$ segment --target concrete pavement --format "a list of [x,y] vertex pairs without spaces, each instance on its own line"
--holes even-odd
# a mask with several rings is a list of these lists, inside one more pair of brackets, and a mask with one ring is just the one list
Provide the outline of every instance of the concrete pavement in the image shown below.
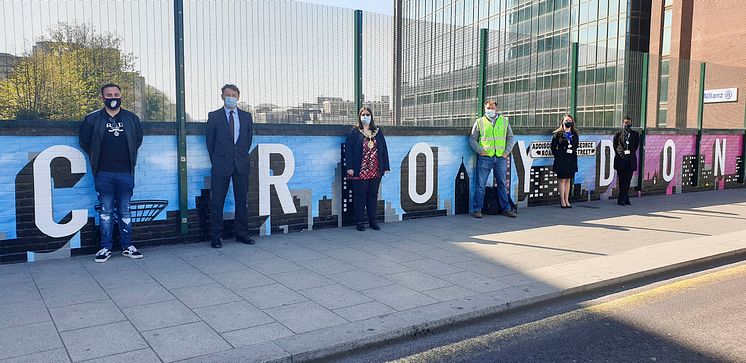
[[223,249],[213,250],[207,243],[143,249],[146,258],[134,261],[117,255],[104,264],[94,264],[92,256],[0,267],[0,362],[11,361],[194,361],[296,361],[317,358],[434,327],[497,313],[515,307],[649,275],[695,262],[727,256],[746,255],[746,188],[669,196],[634,198],[632,207],[619,207],[611,201],[577,203],[572,211],[553,206],[524,208],[516,220],[494,215],[478,220],[468,216],[443,217],[384,224],[382,231],[357,232],[354,227],[278,235],[259,239],[255,247],[226,241]]
[[[386,348],[339,359],[340,362],[393,362],[397,363],[514,362],[644,362],[746,362],[746,303],[741,294],[733,292],[746,290],[746,263],[741,262],[647,286],[629,292],[625,291],[598,299],[570,302],[569,310],[543,316],[544,309],[527,322],[520,322],[525,318],[509,314],[459,328],[459,332],[448,331],[438,337],[430,337],[407,343],[398,343],[398,348],[390,346]],[[423,347],[423,340],[446,340],[454,338],[442,335],[469,334],[475,328],[474,335],[432,347]],[[493,328],[485,332],[479,332],[479,328]],[[563,303],[551,305],[553,310]],[[412,348],[417,353],[408,353]]]

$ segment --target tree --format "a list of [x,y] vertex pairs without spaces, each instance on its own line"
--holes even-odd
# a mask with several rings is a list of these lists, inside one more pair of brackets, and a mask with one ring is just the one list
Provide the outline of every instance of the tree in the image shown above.
[[100,96],[100,86],[110,82],[119,84],[124,95],[123,104],[125,108],[135,109],[133,102],[142,101],[144,95],[138,93],[149,93],[155,100],[144,99],[144,103],[153,104],[154,110],[153,119],[168,120],[167,113],[170,109],[168,98],[161,92],[151,86],[142,87],[143,82],[141,75],[133,70],[133,56],[120,50],[122,42],[118,36],[108,33],[97,33],[87,24],[75,24],[59,23],[51,29],[48,37],[43,37],[19,60],[6,79],[0,80],[0,119],[20,119],[79,120],[88,113],[102,107]]
[[170,102],[169,98],[165,93],[150,85],[145,85],[145,104],[144,121],[175,121],[176,115],[176,105]]

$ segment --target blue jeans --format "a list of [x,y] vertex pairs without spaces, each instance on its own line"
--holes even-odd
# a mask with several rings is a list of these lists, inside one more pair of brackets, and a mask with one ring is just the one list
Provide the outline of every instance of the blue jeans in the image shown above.
[[491,170],[495,175],[499,204],[502,211],[510,210],[506,185],[506,168],[507,162],[506,158],[500,157],[478,156],[476,168],[476,182],[474,200],[474,211],[481,211],[483,204],[486,184]]
[[94,177],[94,183],[101,209],[100,216],[101,247],[111,250],[113,243],[113,219],[118,217],[118,223],[120,242],[122,249],[125,249],[132,245],[131,232],[130,200],[133,194],[134,182],[134,175],[130,173],[110,172],[99,172]]

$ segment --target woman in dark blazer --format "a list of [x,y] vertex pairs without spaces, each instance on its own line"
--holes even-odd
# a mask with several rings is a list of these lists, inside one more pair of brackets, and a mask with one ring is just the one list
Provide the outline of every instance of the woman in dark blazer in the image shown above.
[[554,131],[551,143],[551,150],[554,157],[553,170],[557,175],[558,179],[561,208],[572,208],[569,202],[569,195],[571,187],[571,181],[578,169],[577,160],[577,150],[579,142],[579,133],[575,125],[574,119],[571,115],[567,114],[563,117],[560,127]]
[[380,231],[380,227],[376,221],[376,211],[378,192],[382,175],[390,171],[387,146],[383,133],[374,123],[371,108],[365,107],[358,112],[357,125],[349,131],[346,138],[345,157],[348,168],[346,178],[351,181],[353,193],[353,206],[354,216],[357,222],[357,230],[365,231],[364,218],[366,210],[370,228]]

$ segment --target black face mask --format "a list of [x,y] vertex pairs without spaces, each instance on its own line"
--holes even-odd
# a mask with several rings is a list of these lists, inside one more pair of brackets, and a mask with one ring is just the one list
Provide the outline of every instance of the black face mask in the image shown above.
[[573,123],[571,122],[564,122],[564,126],[567,128],[571,128],[573,125]]
[[121,97],[119,98],[105,98],[104,103],[105,107],[111,110],[116,110],[120,108],[122,99]]
[[629,130],[631,129],[631,125],[629,124],[624,124],[624,126],[623,126],[625,130]]

